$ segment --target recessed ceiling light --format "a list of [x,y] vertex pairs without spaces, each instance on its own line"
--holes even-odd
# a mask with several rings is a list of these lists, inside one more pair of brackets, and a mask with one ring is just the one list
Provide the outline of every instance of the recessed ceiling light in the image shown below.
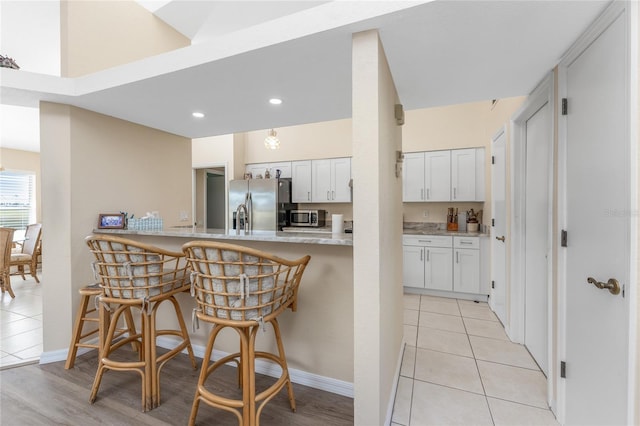
[[204,113],[200,112],[193,112],[192,115],[193,117],[198,118],[202,118],[206,115]]
[[282,104],[282,100],[278,98],[271,98],[270,100],[269,98],[269,103],[274,105],[278,105]]

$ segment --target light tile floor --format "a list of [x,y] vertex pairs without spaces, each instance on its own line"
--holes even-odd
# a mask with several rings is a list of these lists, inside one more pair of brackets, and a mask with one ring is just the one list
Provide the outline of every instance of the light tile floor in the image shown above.
[[546,403],[546,379],[524,346],[510,342],[502,326],[486,303],[476,303],[472,301],[404,294],[404,338],[406,345],[395,401],[392,424],[397,426],[458,425],[559,425]]
[[36,283],[34,279],[28,275],[26,281],[19,276],[11,276],[12,287],[16,297],[12,299],[7,292],[0,294],[0,369],[36,362],[40,357],[43,349],[42,320],[42,298],[41,294],[42,284]]

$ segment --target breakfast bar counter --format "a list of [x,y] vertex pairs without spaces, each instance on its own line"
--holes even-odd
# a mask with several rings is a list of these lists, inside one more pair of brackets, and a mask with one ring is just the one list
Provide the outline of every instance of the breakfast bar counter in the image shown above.
[[239,231],[237,234],[235,230],[227,231],[223,229],[207,229],[188,226],[186,227],[173,227],[160,230],[139,230],[117,229],[94,229],[94,233],[114,234],[125,236],[139,235],[150,236],[175,237],[198,239],[231,240],[230,243],[238,243],[238,241],[253,241],[310,244],[333,245],[352,246],[352,234],[340,233],[342,234],[320,233],[310,232],[306,230],[302,232],[253,231]]
[[[184,243],[197,240],[211,240],[244,246],[271,253],[282,258],[293,260],[309,254],[311,259],[304,273],[300,286],[296,312],[286,311],[280,316],[279,321],[292,381],[347,396],[353,397],[354,343],[353,234],[336,234],[317,232],[278,232],[258,231],[236,234],[235,230],[228,232],[221,229],[202,229],[188,226],[153,230],[93,229],[93,233],[115,235],[181,253]],[[187,293],[181,293],[178,297],[196,356],[203,357],[210,326],[201,322],[199,330],[191,331],[192,311],[196,306],[194,299]],[[237,336],[223,333],[216,341],[215,357],[237,351]],[[258,350],[275,351],[273,339],[258,335]],[[171,311],[165,315],[159,314],[159,326],[172,325]],[[164,336],[157,341],[160,346],[170,347],[172,342],[163,342],[170,337]],[[256,372],[269,374],[258,363]]]

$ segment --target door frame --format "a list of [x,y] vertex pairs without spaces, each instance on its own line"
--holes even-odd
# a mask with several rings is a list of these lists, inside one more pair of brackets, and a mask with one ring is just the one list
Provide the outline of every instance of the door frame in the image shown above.
[[525,344],[525,257],[526,219],[525,215],[526,199],[526,141],[527,121],[545,105],[549,106],[550,127],[548,137],[550,146],[548,162],[549,166],[547,195],[548,207],[547,216],[548,220],[547,241],[547,362],[548,369],[547,386],[547,401],[553,410],[555,403],[552,397],[554,393],[555,367],[552,348],[553,324],[552,320],[553,312],[553,262],[554,254],[553,233],[554,189],[554,122],[555,112],[554,75],[552,70],[543,79],[527,98],[521,107],[512,117],[510,125],[513,138],[511,149],[511,207],[510,222],[511,226],[510,245],[510,294],[509,337],[515,342]]
[[[638,205],[638,92],[639,88],[638,43],[638,3],[633,1],[610,2],[604,11],[576,41],[565,54],[558,65],[558,90],[556,95],[558,104],[567,96],[567,69],[621,14],[625,14],[627,33],[627,73],[625,81],[628,96],[626,104],[626,137],[629,148],[629,206],[635,209]],[[637,359],[638,355],[638,329],[637,296],[638,286],[638,214],[629,211],[628,217],[630,233],[629,244],[629,282],[626,290],[629,301],[629,343],[628,364],[629,380],[627,394],[627,424],[637,424],[636,411],[640,405],[636,400],[637,387],[639,383]],[[567,288],[566,283],[567,265],[566,252],[560,248],[560,240],[559,235],[554,242],[557,252],[557,272],[556,277],[558,289],[557,294],[557,362],[566,359],[567,320],[566,315]],[[555,117],[558,129],[558,232],[567,228],[566,176],[567,148],[567,129],[566,120],[557,111]],[[559,368],[553,378],[557,381],[557,407],[556,416],[561,424],[565,423],[566,386],[565,381],[559,378]]]
[[[192,166],[192,217],[195,222],[197,215],[197,199],[199,195],[197,193],[197,170],[203,170],[211,172],[209,169],[216,168],[224,168],[225,184],[225,195],[225,212],[228,212],[228,202],[229,180],[228,175],[229,167],[228,162],[223,162],[198,163]],[[200,195],[204,198],[204,221],[206,226],[207,205],[206,182],[206,172],[204,176],[204,194]],[[225,231],[228,225],[227,221],[225,221]]]
[[[508,234],[509,227],[508,224],[509,219],[506,201],[508,194],[507,188],[508,170],[508,164],[507,156],[508,146],[507,127],[506,124],[498,129],[491,138],[491,155],[493,163],[494,151],[494,142],[504,135],[505,140],[505,162],[504,166],[505,170],[504,182],[505,188],[505,206],[504,219],[507,223],[505,225],[505,234]],[[505,318],[498,318],[503,324],[505,331],[510,338],[511,334],[509,330],[510,327],[508,303],[508,292],[510,285],[510,279],[508,271],[508,263],[509,252],[505,246],[504,267],[504,287],[503,292],[504,314]],[[496,236],[492,225],[490,235],[491,241],[490,245],[492,249],[491,252],[491,277],[493,282],[494,272],[494,266],[493,262],[495,254],[493,250],[494,240],[492,239]],[[492,217],[495,218],[495,210],[493,190],[494,174],[494,167],[491,168],[492,196],[491,207]],[[496,299],[492,288],[490,295],[489,302],[491,308],[495,313],[495,301]]]

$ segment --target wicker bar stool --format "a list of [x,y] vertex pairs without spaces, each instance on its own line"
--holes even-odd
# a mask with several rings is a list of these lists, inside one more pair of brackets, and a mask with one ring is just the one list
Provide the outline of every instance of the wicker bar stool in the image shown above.
[[[95,401],[100,385],[102,377],[106,370],[135,371],[141,375],[142,383],[142,411],[148,411],[160,405],[160,372],[163,365],[186,348],[194,368],[197,368],[190,340],[179,305],[175,297],[177,293],[189,290],[189,276],[187,272],[187,264],[182,253],[177,253],[127,239],[108,235],[93,235],[85,239],[96,259],[91,265],[104,293],[100,298],[101,303],[113,306],[110,320],[90,397],[90,403]],[[140,313],[141,331],[114,342],[120,317],[131,309],[137,309]],[[156,316],[159,308],[167,300],[174,309],[179,325],[179,330],[166,329],[156,330]],[[124,361],[113,354],[130,342],[138,342],[141,348],[138,361]],[[157,354],[156,341],[157,337],[167,335],[180,337],[179,343],[172,349],[161,355]]]
[[[289,261],[264,252],[236,245],[206,241],[193,241],[182,246],[191,267],[192,294],[196,300],[196,318],[213,324],[204,356],[190,418],[188,423],[194,426],[200,401],[235,414],[240,425],[258,425],[261,412],[267,402],[271,399],[286,385],[291,408],[295,412],[295,400],[277,318],[287,307],[296,310],[298,289],[302,275],[311,257],[305,256],[297,260]],[[235,362],[239,367],[239,381],[242,388],[242,400],[236,400],[217,395],[205,386],[208,377],[219,367],[229,362]],[[238,332],[240,343],[239,351],[211,363],[211,357],[216,338],[226,326]],[[280,377],[269,388],[257,393],[255,381],[255,358],[262,358],[279,366],[282,372]],[[279,354],[274,354],[255,350],[257,332],[268,323],[272,324]]]
[[[99,297],[103,294],[102,289],[98,283],[83,287],[78,290],[81,297],[80,304],[77,313],[71,340],[65,365],[65,369],[70,369],[74,367],[78,349],[83,348],[97,349],[99,354],[101,353],[109,321],[109,309],[98,309]],[[125,323],[126,327],[117,329],[113,339],[116,339],[126,333],[130,335],[136,335],[135,325],[131,311],[128,310],[124,312]],[[132,342],[133,350],[138,352],[139,348],[137,342]],[[88,331],[84,329],[87,323],[96,325]],[[98,335],[95,342],[93,336]],[[93,298],[93,305],[90,304]]]

